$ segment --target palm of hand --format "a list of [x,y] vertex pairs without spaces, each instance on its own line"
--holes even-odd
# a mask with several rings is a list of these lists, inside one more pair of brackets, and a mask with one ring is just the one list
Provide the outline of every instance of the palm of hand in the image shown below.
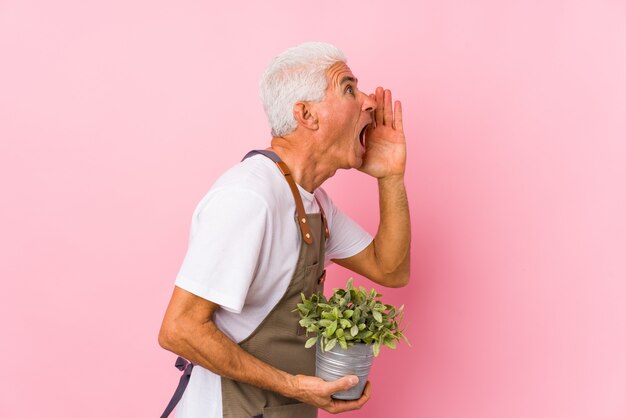
[[402,119],[402,110],[400,101],[395,101],[395,109],[392,105],[391,92],[378,87],[373,97],[376,101],[372,124],[368,128],[366,134],[365,152],[363,163],[359,170],[374,177],[379,178],[404,174],[406,159],[406,142],[403,130]]

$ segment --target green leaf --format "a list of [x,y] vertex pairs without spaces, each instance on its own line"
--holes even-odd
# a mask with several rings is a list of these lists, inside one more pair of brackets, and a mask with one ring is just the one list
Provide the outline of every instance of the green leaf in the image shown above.
[[343,317],[343,316],[340,311],[338,307],[336,307],[333,309],[333,313],[335,317],[335,319],[339,319]]
[[351,318],[353,316],[354,312],[354,311],[350,309],[346,309],[343,314],[343,317],[346,318]]
[[319,333],[320,331],[319,327],[314,324],[311,325],[307,327],[307,332],[312,332]]
[[334,313],[324,311],[324,312],[321,313],[322,318],[326,319],[327,320],[334,320],[337,318],[332,314]]
[[353,313],[353,317],[352,318],[353,322],[358,322],[361,316],[361,310],[360,308],[356,308]]
[[388,347],[392,349],[395,349],[396,347],[395,341],[392,339],[385,339],[384,344]]
[[341,328],[349,328],[353,325],[352,324],[349,320],[345,319],[341,319],[340,322]]
[[331,348],[334,348],[337,342],[337,340],[338,339],[334,338],[330,340],[329,340],[326,345],[325,347],[325,351],[329,351],[333,349]]
[[331,338],[337,329],[337,322],[335,321],[333,321],[327,328],[324,333],[328,338]]
[[305,348],[309,348],[316,344],[317,340],[318,340],[318,336],[314,336],[316,337],[309,338],[306,342],[305,344]]
[[359,329],[357,325],[353,325],[350,330],[350,333],[353,337],[357,335],[359,331]]
[[327,328],[335,321],[332,321],[328,319],[322,319],[320,320],[319,321],[319,325],[322,327]]
[[339,343],[340,345],[343,349],[347,349],[348,347],[347,343],[345,339],[346,338],[338,338]]
[[374,343],[373,349],[373,353],[376,358],[379,355],[380,351],[380,344],[378,341]]
[[382,316],[380,312],[378,311],[372,311],[373,316],[376,321],[380,323],[381,321],[382,323]]
[[410,348],[411,346],[411,345],[408,340],[406,336],[401,332],[398,332],[397,334]]

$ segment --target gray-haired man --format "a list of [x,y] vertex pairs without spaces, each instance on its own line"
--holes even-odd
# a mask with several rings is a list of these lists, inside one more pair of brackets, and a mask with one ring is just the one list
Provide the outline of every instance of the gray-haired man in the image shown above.
[[[409,282],[410,244],[410,221],[404,180],[406,149],[400,102],[392,106],[391,91],[379,88],[371,96],[361,92],[342,52],[334,46],[321,43],[306,43],[282,52],[267,68],[261,81],[261,96],[272,130],[271,146],[265,150],[251,152],[244,160],[221,176],[197,207],[193,217],[189,245],[159,336],[161,346],[189,360],[189,364],[179,359],[185,371],[179,391],[171,403],[171,408],[181,396],[177,417],[316,417],[318,407],[334,413],[361,408],[371,395],[369,382],[361,399],[353,401],[333,400],[330,395],[356,385],[356,376],[347,376],[334,382],[327,382],[315,377],[315,352],[304,348],[305,337],[298,327],[298,316],[292,312],[302,291],[308,294],[322,289],[326,265],[333,261],[384,286],[399,287]],[[320,186],[339,169],[355,168],[377,179],[379,187],[380,223],[376,236],[372,237],[338,209]]]

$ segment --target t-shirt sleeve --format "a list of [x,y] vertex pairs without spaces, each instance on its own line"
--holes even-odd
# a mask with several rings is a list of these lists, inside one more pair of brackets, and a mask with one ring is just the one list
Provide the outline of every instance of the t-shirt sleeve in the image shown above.
[[325,265],[329,264],[332,259],[344,259],[355,255],[364,250],[372,241],[373,237],[352,219],[336,207],[324,190],[320,188],[316,194],[324,209],[329,224],[330,236],[326,244]]
[[269,210],[265,201],[259,196],[247,190],[223,188],[216,190],[211,190],[199,204],[193,215],[188,249],[175,282],[176,286],[217,304],[229,311],[239,313],[242,309],[257,266],[267,227]]

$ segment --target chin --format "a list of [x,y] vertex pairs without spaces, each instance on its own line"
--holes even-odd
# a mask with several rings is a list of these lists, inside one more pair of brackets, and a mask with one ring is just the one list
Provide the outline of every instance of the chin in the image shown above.
[[352,168],[358,169],[363,165],[364,161],[362,157],[357,157],[354,163],[353,165],[352,163]]

